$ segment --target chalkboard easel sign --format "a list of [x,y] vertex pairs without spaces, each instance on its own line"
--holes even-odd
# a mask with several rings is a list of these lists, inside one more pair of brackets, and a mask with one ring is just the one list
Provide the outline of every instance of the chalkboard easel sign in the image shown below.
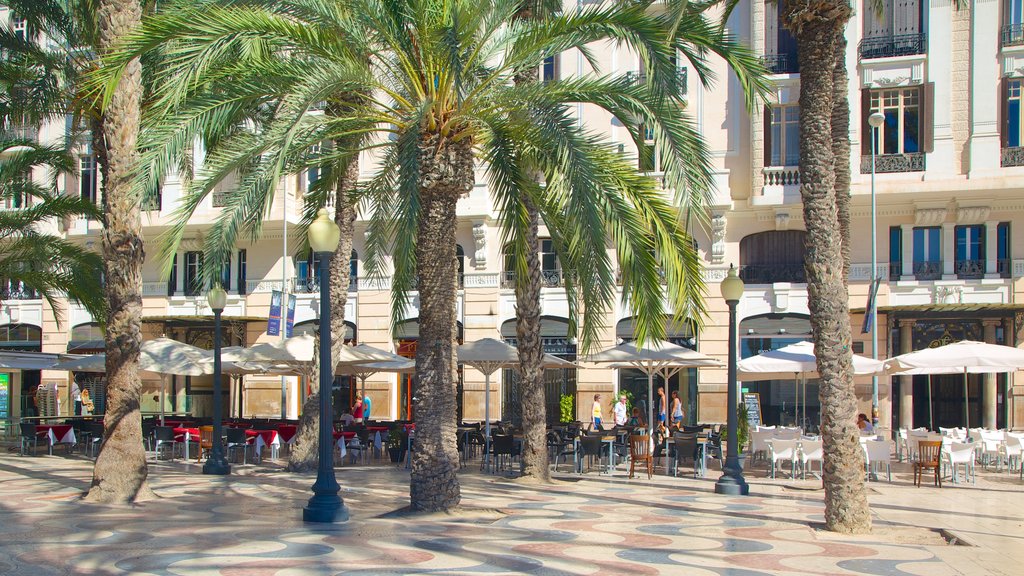
[[761,423],[761,409],[759,395],[758,393],[743,393],[743,400],[748,412],[748,421],[750,429],[756,429]]

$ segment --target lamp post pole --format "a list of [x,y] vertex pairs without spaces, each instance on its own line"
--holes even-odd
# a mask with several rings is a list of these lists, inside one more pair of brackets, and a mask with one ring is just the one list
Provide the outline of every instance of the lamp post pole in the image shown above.
[[329,287],[329,265],[332,254],[336,250],[340,237],[340,229],[329,216],[326,209],[321,209],[317,218],[309,227],[309,245],[319,257],[320,273],[320,303],[319,336],[320,340],[319,429],[318,464],[317,477],[312,487],[313,495],[303,510],[303,521],[327,523],[348,521],[348,511],[339,495],[340,487],[336,479],[333,467],[332,440],[332,409],[330,397],[333,372],[332,368]]
[[203,474],[214,475],[230,475],[231,468],[225,457],[223,449],[222,414],[222,383],[221,352],[222,346],[221,323],[221,315],[226,303],[226,293],[218,282],[208,293],[208,302],[214,314],[214,364],[213,387],[213,427],[211,451],[209,456],[203,467]]
[[[876,287],[878,282],[877,265],[877,218],[875,181],[876,165],[876,156],[878,129],[885,121],[884,115],[877,111],[870,115],[868,121],[871,128],[871,179],[870,183],[871,191],[871,280],[869,286],[871,323],[872,351],[872,358],[878,360],[878,329],[877,306],[877,294]],[[879,422],[878,378],[877,374],[872,376],[872,420],[873,426],[877,426]]]
[[728,383],[727,407],[728,451],[722,475],[715,485],[715,492],[719,494],[734,495],[747,495],[750,489],[743,476],[743,471],[739,459],[739,453],[742,448],[739,444],[738,435],[738,421],[737,340],[736,307],[743,294],[744,284],[731,265],[727,277],[721,284],[721,292],[728,306],[729,312],[729,332]]

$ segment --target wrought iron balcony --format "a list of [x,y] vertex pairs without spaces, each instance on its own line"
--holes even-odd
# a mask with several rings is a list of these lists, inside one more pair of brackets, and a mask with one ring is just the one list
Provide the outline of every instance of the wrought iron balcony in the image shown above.
[[[896,154],[881,154],[875,156],[875,172],[880,173],[919,172],[925,170],[925,153],[919,151],[918,153]],[[871,174],[871,154],[862,156],[861,167],[861,174]]]
[[[561,269],[553,270],[541,270],[541,286],[544,288],[555,288],[564,286],[564,277]],[[502,273],[501,287],[507,289],[515,288],[516,274],[514,271],[506,271]]]
[[862,39],[859,45],[860,59],[872,59],[893,57],[924,54],[926,49],[926,34],[920,33],[918,34],[911,34],[875,37],[869,37]]
[[1010,24],[1001,27],[1001,46],[1013,46],[1024,45],[1024,24]]
[[761,57],[762,63],[771,74],[787,74],[799,72],[799,65],[796,53],[785,53],[783,54],[766,54]]
[[27,286],[23,282],[17,281],[2,281],[0,284],[0,301],[7,300],[32,300],[39,299],[40,295],[37,291]]
[[1001,167],[1009,167],[1024,166],[1024,147],[1006,147],[1001,149]]
[[740,278],[747,284],[767,284],[779,282],[804,283],[807,281],[803,264],[781,265],[744,265],[740,267],[739,274]]
[[[294,281],[294,292],[297,294],[318,294],[320,289],[320,284],[319,277],[297,277]],[[358,291],[359,281],[358,277],[350,276],[348,292]]]
[[889,262],[889,277],[890,281],[898,281],[902,274],[902,270],[903,262]]
[[[688,75],[687,68],[681,67],[676,69],[676,74],[674,80],[674,84],[677,91],[677,94],[682,96],[687,94],[687,81]],[[634,71],[630,71],[625,74],[625,79],[632,84],[637,84],[643,82],[645,77],[638,72]]]
[[1010,278],[1012,269],[1012,259],[996,259],[996,273],[1002,278]]
[[984,259],[979,260],[957,260],[954,264],[954,269],[958,279],[979,279],[985,276],[986,263]]
[[915,279],[920,280],[934,280],[941,279],[943,266],[943,262],[939,259],[934,261],[915,261],[913,264],[913,271]]
[[222,207],[226,206],[227,200],[227,195],[225,191],[221,190],[214,190],[212,193],[212,207]]

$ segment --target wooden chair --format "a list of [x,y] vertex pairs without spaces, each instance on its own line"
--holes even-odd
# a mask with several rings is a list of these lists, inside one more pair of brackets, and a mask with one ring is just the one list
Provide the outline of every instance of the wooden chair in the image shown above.
[[197,462],[199,462],[204,452],[207,453],[212,450],[213,444],[213,426],[199,426],[200,438],[200,443],[197,455]]
[[653,457],[650,445],[650,436],[646,435],[630,435],[630,458],[631,460],[629,478],[633,479],[635,468],[638,462],[646,462],[648,478],[651,479],[653,472]]
[[920,486],[923,476],[925,470],[934,470],[934,484],[941,488],[940,461],[941,441],[921,440],[917,443],[918,445],[917,456],[913,463],[914,482],[916,486]]

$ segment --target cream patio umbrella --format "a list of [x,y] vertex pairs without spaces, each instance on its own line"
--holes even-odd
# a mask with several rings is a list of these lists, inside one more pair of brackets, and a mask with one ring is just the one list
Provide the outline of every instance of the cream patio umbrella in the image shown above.
[[[404,370],[405,364],[411,362],[414,366],[414,362],[410,359],[367,344],[360,344],[351,348],[352,351],[357,352],[371,358],[367,363],[341,363],[338,367],[342,373],[356,376],[360,381],[360,394],[365,394],[365,380],[370,376],[378,372],[410,372],[414,370]],[[376,369],[374,365],[380,365]]]
[[[806,380],[818,377],[816,359],[813,342],[802,341],[741,360],[737,364],[737,372],[738,380],[745,381],[794,379],[796,388],[797,408],[797,420],[800,421],[800,397],[803,396],[803,415],[806,419]],[[853,370],[855,375],[866,375],[884,372],[884,362],[853,354]],[[802,394],[800,390],[801,384],[804,388]]]
[[648,397],[649,427],[653,438],[654,424],[653,379],[655,374],[666,374],[670,376],[679,370],[685,368],[716,367],[724,366],[720,361],[692,350],[664,340],[657,340],[639,347],[636,342],[627,342],[591,355],[585,358],[587,362],[611,364],[617,367],[627,366],[644,372],[648,377]]
[[[489,471],[490,455],[489,451],[490,441],[490,412],[489,408],[490,384],[491,375],[498,370],[504,368],[511,368],[517,365],[519,361],[517,348],[493,338],[485,338],[480,340],[457,346],[458,363],[470,366],[485,375],[485,468]],[[563,368],[576,367],[574,363],[558,358],[549,354],[545,354],[542,363],[543,368]]]
[[[1024,369],[1024,350],[1009,346],[967,340],[941,346],[921,350],[897,356],[885,362],[885,370],[891,375],[963,374],[964,406],[964,417],[965,427],[970,428],[968,405],[968,389],[967,374],[976,374],[1010,372]],[[931,392],[931,384],[929,380],[929,395]]]

